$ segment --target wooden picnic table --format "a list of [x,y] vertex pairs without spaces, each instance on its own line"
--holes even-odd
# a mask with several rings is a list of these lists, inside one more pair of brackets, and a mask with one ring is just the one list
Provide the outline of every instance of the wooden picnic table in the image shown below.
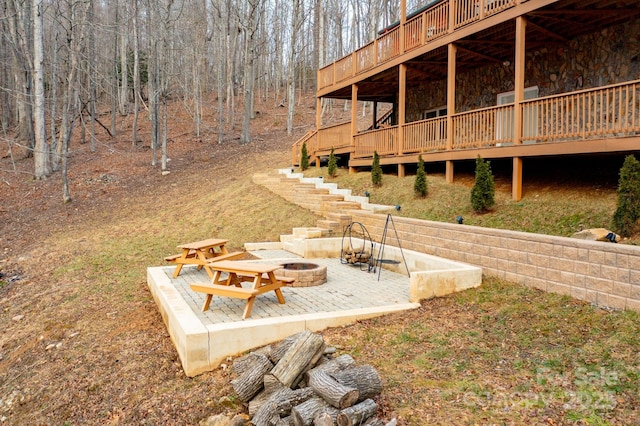
[[[274,291],[280,304],[284,304],[285,300],[280,288],[284,285],[294,280],[286,277],[277,277],[274,272],[283,266],[279,264],[224,260],[210,264],[214,274],[210,284],[190,284],[191,289],[198,292],[202,292],[207,294],[202,311],[208,311],[213,295],[233,297],[247,300],[242,318],[245,319],[250,315],[255,297],[269,291]],[[253,282],[251,287],[242,287],[242,282]],[[221,278],[223,273],[227,274],[225,278]]]
[[210,278],[213,278],[213,272],[210,267],[211,262],[240,257],[244,252],[236,252],[230,253],[226,247],[227,239],[207,239],[200,241],[178,245],[177,247],[183,251],[180,254],[166,257],[165,261],[177,264],[172,278],[178,277],[183,265],[191,264],[197,265],[198,270],[205,269]]

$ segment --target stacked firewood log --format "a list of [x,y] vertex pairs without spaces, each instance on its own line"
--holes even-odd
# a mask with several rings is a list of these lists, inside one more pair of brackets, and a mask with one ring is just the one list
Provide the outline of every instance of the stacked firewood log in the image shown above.
[[255,426],[346,426],[359,425],[377,426],[394,425],[396,420],[386,423],[376,416],[378,408],[374,398],[382,392],[382,382],[376,370],[370,365],[357,365],[350,355],[331,356],[321,335],[305,331],[289,337],[276,345],[261,348],[235,360],[232,365],[236,376],[230,383],[242,401],[248,404],[250,423]]
[[356,248],[346,247],[343,251],[343,258],[346,262],[351,264],[360,263],[368,263],[371,258],[371,253],[361,248]]

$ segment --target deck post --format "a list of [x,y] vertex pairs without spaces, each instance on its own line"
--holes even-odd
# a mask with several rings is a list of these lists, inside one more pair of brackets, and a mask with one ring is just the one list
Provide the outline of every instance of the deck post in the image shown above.
[[[522,144],[523,129],[522,102],[524,98],[525,68],[525,54],[526,26],[527,22],[525,18],[521,16],[516,19],[515,67],[514,98],[514,130],[513,141],[514,145],[518,145]],[[522,197],[522,172],[523,162],[521,157],[513,157],[513,164],[512,189],[512,200],[519,201]]]
[[525,43],[526,21],[524,17],[520,16],[516,20],[515,66],[514,97],[514,125],[513,144],[517,145],[522,143],[522,134],[523,130],[522,115],[522,109],[521,104],[524,99],[525,65]]
[[319,130],[322,125],[322,99],[321,97],[317,97],[316,104],[316,130]]
[[512,197],[514,201],[520,201],[522,197],[522,187],[523,165],[523,161],[522,157],[514,157],[513,160],[512,190]]
[[[406,118],[406,83],[407,65],[403,63],[399,65],[399,80],[398,117],[398,138],[396,150],[396,154],[399,158],[402,156],[404,148],[404,142],[405,134],[404,129]],[[398,177],[405,177],[405,168],[403,164],[399,162],[398,167]]]
[[[457,48],[452,42],[448,46],[448,60],[447,83],[447,129],[446,150],[450,152],[453,148],[454,133],[453,116],[455,113],[455,98],[456,88],[455,84],[456,76],[456,60]],[[446,160],[446,170],[445,175],[447,183],[453,183],[454,175],[453,160]]]
[[[351,133],[350,142],[351,152],[353,153],[355,150],[355,136],[357,132],[357,111],[358,89],[358,84],[352,84],[351,115],[351,127],[350,131]],[[355,173],[355,168],[349,166],[349,174]]]
[[[315,137],[319,138],[320,137],[320,133],[319,131],[321,127],[322,123],[322,98],[317,96],[316,101],[316,124],[317,136]],[[320,168],[320,161],[318,157],[314,156],[313,160],[315,161],[316,168]]]
[[378,102],[379,101],[373,101],[372,115],[373,121],[372,128],[374,129],[376,128],[377,120]]

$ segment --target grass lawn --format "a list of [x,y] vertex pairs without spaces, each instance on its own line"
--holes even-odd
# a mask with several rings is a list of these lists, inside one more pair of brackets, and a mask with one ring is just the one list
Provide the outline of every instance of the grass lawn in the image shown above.
[[[287,152],[243,151],[224,160],[202,160],[202,147],[196,146],[198,154],[175,154],[171,175],[142,175],[136,182],[96,181],[76,177],[75,203],[62,206],[54,203],[29,209],[49,214],[45,223],[22,227],[19,214],[8,226],[21,230],[15,238],[31,238],[36,244],[23,244],[15,255],[7,251],[16,278],[0,280],[0,419],[7,424],[195,424],[215,413],[232,414],[245,411],[230,388],[230,372],[220,369],[192,378],[185,377],[165,326],[146,285],[146,267],[160,265],[164,256],[175,253],[177,244],[213,236],[229,239],[231,248],[241,248],[244,242],[275,241],[294,227],[314,226],[319,217],[282,199],[251,180],[252,173],[286,166]],[[572,299],[485,277],[482,287],[422,303],[421,308],[326,331],[325,340],[343,353],[351,353],[359,364],[370,363],[380,372],[385,386],[379,401],[384,419],[398,418],[400,425],[563,425],[640,425],[640,396],[639,314],[632,312],[606,311]],[[608,227],[615,205],[615,190],[581,191],[566,188],[528,187],[524,201],[511,202],[508,187],[498,181],[497,207],[489,214],[475,215],[469,208],[469,179],[463,176],[453,185],[445,185],[442,175],[428,174],[429,194],[425,200],[412,197],[413,178],[384,175],[382,188],[371,189],[369,173],[349,174],[341,168],[335,181],[361,195],[369,189],[373,203],[402,204],[401,215],[451,222],[460,214],[468,224],[568,236],[579,227]],[[121,158],[126,168],[149,161],[143,150]],[[52,184],[48,182],[25,182],[29,189]],[[87,167],[101,170],[99,162],[85,161]],[[311,169],[308,173],[322,175],[325,169]],[[11,174],[11,184],[17,187],[19,178]],[[262,169],[238,166],[258,163]],[[81,188],[89,188],[85,197],[78,195]],[[108,172],[118,178],[118,170],[112,167]]]

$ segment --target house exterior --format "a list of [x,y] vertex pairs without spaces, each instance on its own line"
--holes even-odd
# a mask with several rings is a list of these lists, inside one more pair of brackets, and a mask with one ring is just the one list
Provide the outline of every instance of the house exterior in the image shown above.
[[[455,162],[472,160],[480,156],[486,159],[506,159],[512,162],[512,198],[518,200],[522,197],[523,171],[525,159],[611,153],[626,154],[640,151],[640,3],[636,0],[443,0],[434,2],[407,16],[406,1],[402,0],[399,23],[381,31],[376,39],[348,55],[318,70],[317,111],[316,128],[293,145],[292,164],[299,165],[300,149],[305,142],[311,162],[319,163],[332,150],[346,159],[351,170],[371,166],[374,151],[378,153],[382,165],[397,166],[398,176],[403,176],[407,165],[417,163],[420,154],[427,163],[444,163],[447,182],[453,182]],[[321,112],[322,99],[340,99],[373,102],[374,118],[369,129],[358,131],[355,107],[349,123],[323,127]],[[392,105],[389,115],[378,114],[381,105]]]

